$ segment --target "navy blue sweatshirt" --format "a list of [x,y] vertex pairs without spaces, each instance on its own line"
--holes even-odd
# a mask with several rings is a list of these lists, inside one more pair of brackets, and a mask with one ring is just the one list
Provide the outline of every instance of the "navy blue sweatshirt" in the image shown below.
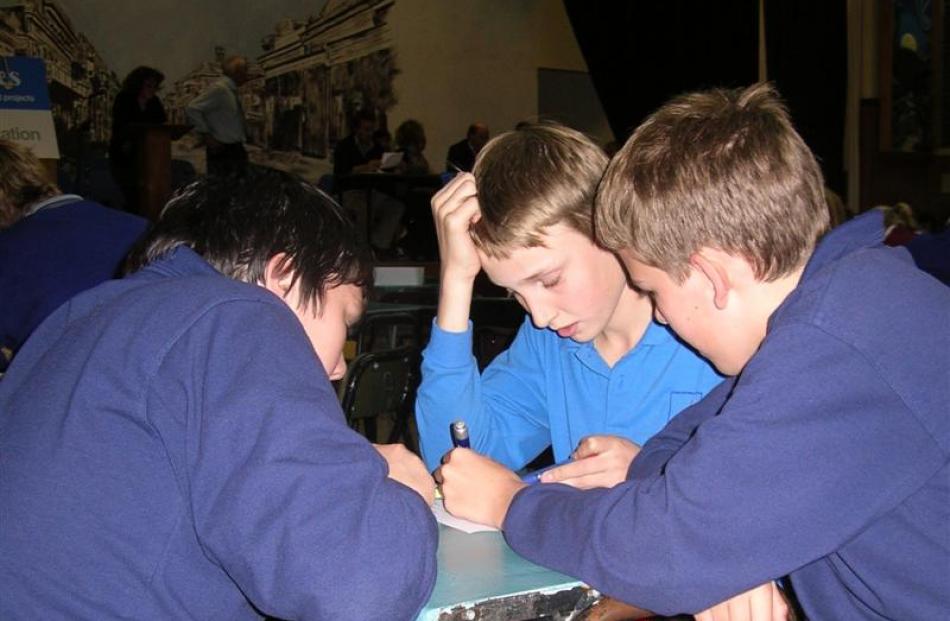
[[387,463],[366,440],[347,427],[334,391],[300,323],[285,303],[264,289],[224,278],[187,248],[123,280],[109,282],[77,296],[48,318],[22,348],[0,385],[0,619],[257,619],[260,612],[286,619],[411,619],[426,601],[434,583],[437,528],[429,508],[417,493],[387,477]]
[[950,603],[950,290],[914,266],[906,250],[882,247],[880,214],[869,214],[837,228],[821,241],[795,290],[771,316],[765,341],[740,375],[714,389],[704,400],[684,411],[646,445],[631,465],[628,481],[612,489],[580,491],[561,485],[535,485],[518,493],[503,525],[512,548],[531,560],[575,576],[620,599],[664,614],[699,611],[766,581],[789,576],[806,614],[812,619],[948,619]]

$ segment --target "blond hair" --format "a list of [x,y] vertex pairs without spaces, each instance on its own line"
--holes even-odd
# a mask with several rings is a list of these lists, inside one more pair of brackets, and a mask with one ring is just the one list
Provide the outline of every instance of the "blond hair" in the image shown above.
[[829,216],[824,197],[822,174],[813,154],[793,127],[786,108],[771,85],[762,82],[745,89],[707,91],[678,96],[655,112],[638,128],[609,165],[595,201],[595,231],[598,241],[610,250],[630,249],[644,262],[665,271],[680,282],[687,276],[690,256],[702,247],[711,247],[738,254],[750,262],[757,278],[768,282],[788,274],[806,262],[820,237],[829,229]]
[[490,140],[479,153],[473,172],[476,180],[481,217],[471,228],[472,239],[482,251],[495,258],[506,258],[514,249],[541,246],[545,227],[562,223],[593,239],[592,220],[593,201],[598,183],[607,165],[607,157],[599,147],[582,133],[557,123],[546,122],[527,125],[518,130],[506,132]]
[[0,229],[7,228],[23,217],[26,209],[35,203],[60,193],[56,185],[48,180],[48,173],[43,164],[28,147],[8,140],[0,139]]

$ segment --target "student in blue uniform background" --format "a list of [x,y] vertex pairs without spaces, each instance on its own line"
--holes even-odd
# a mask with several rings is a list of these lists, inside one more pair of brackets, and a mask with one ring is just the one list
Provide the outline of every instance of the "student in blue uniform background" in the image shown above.
[[371,268],[357,249],[353,229],[340,209],[324,194],[283,173],[262,170],[238,179],[203,179],[185,188],[171,201],[137,261],[146,265],[123,280],[109,282],[75,297],[46,320],[23,347],[0,384],[0,618],[258,619],[261,613],[285,619],[411,619],[421,608],[434,585],[437,529],[430,510],[434,483],[420,460],[400,445],[375,447],[347,427],[330,380],[343,376],[342,350],[347,328],[359,319]]
[[634,284],[654,298],[657,316],[731,378],[649,440],[630,467],[628,480],[610,489],[580,491],[563,485],[524,485],[512,471],[468,449],[453,450],[441,470],[446,509],[460,516],[503,527],[508,543],[527,558],[574,576],[626,602],[664,614],[696,611],[763,582],[785,577],[793,587],[807,616],[814,619],[938,619],[950,611],[950,417],[950,289],[915,267],[906,251],[884,247],[881,214],[872,211],[829,232],[821,172],[774,91],[765,84],[743,90],[703,92],[676,98],[646,120],[612,162],[598,192],[594,219],[599,242],[619,252]]
[[[594,244],[592,225],[593,197],[608,160],[603,151],[582,133],[558,124],[544,122],[500,135],[482,148],[473,175],[461,173],[432,200],[441,256],[440,299],[431,339],[424,353],[423,376],[416,402],[416,417],[427,467],[434,470],[451,446],[448,428],[454,418],[467,420],[473,448],[515,469],[522,468],[550,445],[558,463],[573,458],[573,462],[547,472],[544,480],[560,480],[577,487],[609,486],[623,480],[637,448],[685,407],[699,400],[722,379],[709,364],[653,319],[650,299],[629,286],[618,257]],[[508,289],[529,313],[509,349],[497,357],[480,375],[472,350],[472,329],[469,319],[474,279],[483,268],[493,282]]]

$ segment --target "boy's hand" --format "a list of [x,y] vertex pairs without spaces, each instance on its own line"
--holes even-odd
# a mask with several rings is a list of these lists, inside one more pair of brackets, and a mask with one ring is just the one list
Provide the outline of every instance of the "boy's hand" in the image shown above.
[[468,449],[459,448],[451,451],[443,458],[443,464],[435,473],[435,478],[441,485],[445,509],[455,516],[496,527],[501,528],[513,497],[521,489],[526,486],[515,473],[489,458],[480,455]]
[[431,203],[438,241],[443,278],[448,277],[463,280],[474,280],[481,269],[481,263],[474,243],[469,232],[470,226],[479,219],[480,213],[474,176],[469,173],[460,173],[433,197]]
[[390,444],[384,445],[374,444],[374,446],[387,462],[389,467],[389,478],[405,485],[420,494],[427,505],[432,505],[434,500],[435,484],[420,458],[401,444]]
[[595,435],[586,437],[581,441],[572,455],[572,462],[544,472],[539,479],[543,483],[559,482],[581,489],[588,489],[598,487],[612,487],[626,480],[630,464],[641,449],[628,439],[611,435]]
[[696,621],[785,621],[793,619],[786,601],[784,595],[774,582],[768,582],[719,604],[696,615]]

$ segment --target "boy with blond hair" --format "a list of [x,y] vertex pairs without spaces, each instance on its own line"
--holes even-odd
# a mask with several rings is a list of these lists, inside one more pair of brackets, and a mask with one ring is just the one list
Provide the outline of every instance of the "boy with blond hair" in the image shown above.
[[526,486],[512,472],[464,448],[451,452],[440,473],[448,511],[502,527],[512,547],[532,560],[576,576],[625,601],[662,613],[695,611],[766,580],[785,578],[792,586],[807,617],[818,619],[942,619],[950,608],[946,578],[950,569],[950,460],[950,290],[914,267],[906,251],[882,247],[881,215],[871,212],[829,232],[820,169],[768,84],[742,90],[695,93],[672,100],[640,126],[609,167],[596,198],[595,220],[599,241],[619,252],[635,285],[654,299],[657,316],[731,377],[648,442],[632,464],[627,481],[608,490],[581,491],[558,485]]
[[[449,426],[454,419],[465,419],[470,427],[473,448],[519,470],[550,445],[557,461],[575,460],[543,475],[545,481],[561,480],[577,487],[609,486],[623,480],[637,448],[683,408],[695,402],[722,380],[708,364],[652,319],[652,302],[629,286],[618,257],[594,244],[592,224],[593,197],[608,160],[600,148],[580,132],[550,122],[499,135],[481,150],[473,175],[461,174],[432,200],[441,255],[441,285],[438,312],[424,360],[416,410],[423,454],[430,469],[435,469],[451,446]],[[510,347],[480,374],[472,350],[472,331],[469,319],[474,279],[482,268],[495,283],[508,289],[529,313]]]

